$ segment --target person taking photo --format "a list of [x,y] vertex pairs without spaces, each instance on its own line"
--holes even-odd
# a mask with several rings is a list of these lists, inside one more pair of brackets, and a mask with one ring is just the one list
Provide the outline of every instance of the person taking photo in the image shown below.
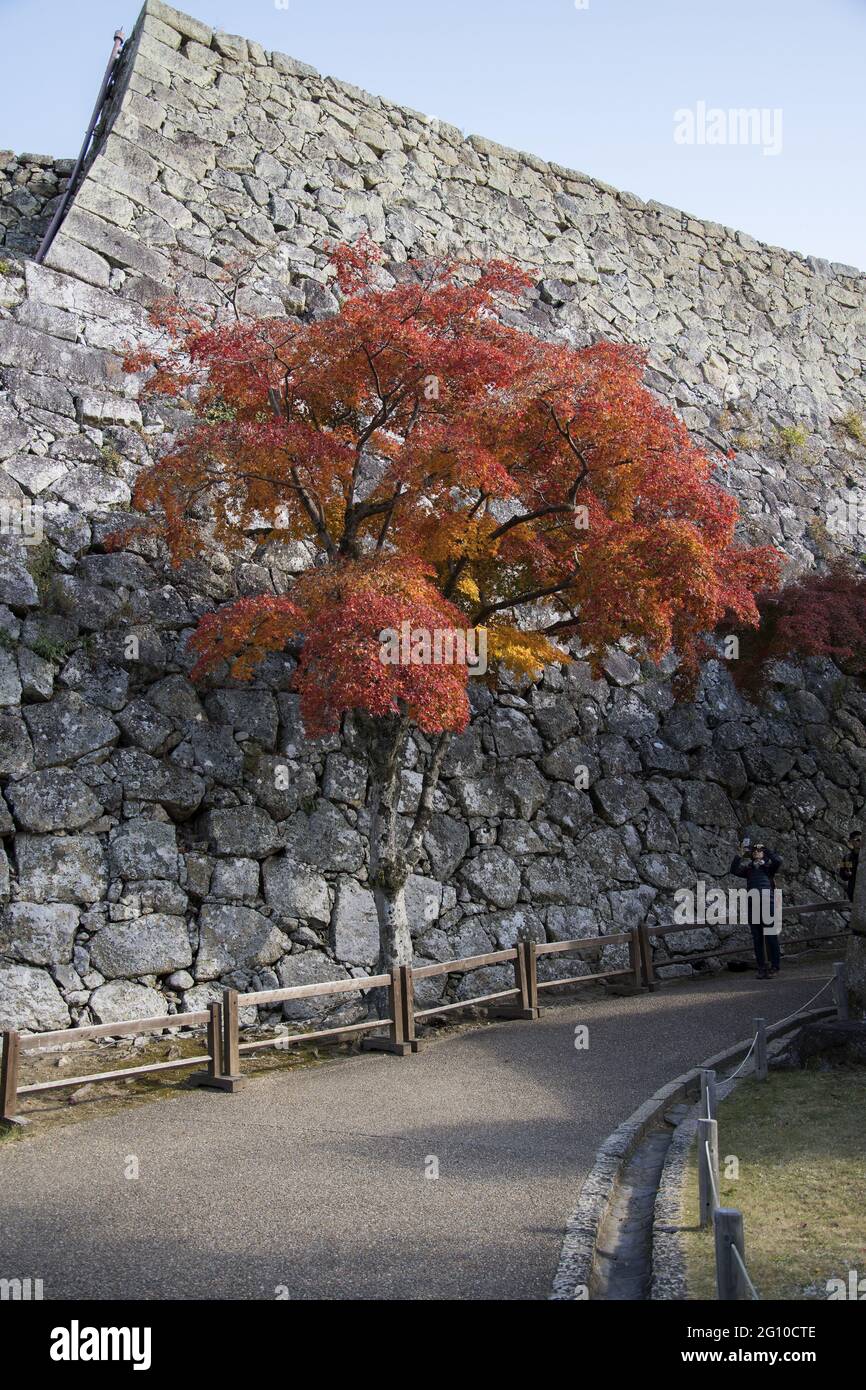
[[757,966],[757,979],[768,979],[780,972],[779,922],[776,915],[775,888],[775,875],[781,867],[781,859],[762,842],[745,839],[740,846],[740,852],[734,857],[729,873],[745,879],[748,891],[748,916]]

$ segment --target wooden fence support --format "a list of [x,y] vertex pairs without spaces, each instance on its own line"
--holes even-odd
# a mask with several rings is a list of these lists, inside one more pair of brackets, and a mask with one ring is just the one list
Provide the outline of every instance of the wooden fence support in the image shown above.
[[227,1007],[216,1000],[208,1005],[207,1046],[210,1059],[207,1071],[193,1074],[189,1079],[192,1085],[232,1092],[240,1089],[244,1081],[239,1068],[239,1054],[236,1050],[237,1044],[237,991],[227,990],[223,995],[234,994],[235,1042],[235,1063],[234,1072],[228,1072],[224,1065],[228,1041]]
[[700,1117],[713,1120],[717,1119],[717,1104],[716,1071],[712,1069],[702,1069],[700,1076],[701,1091],[700,1096]]
[[210,1081],[206,1081],[206,1086],[212,1086],[219,1091],[239,1091],[245,1079],[240,1072],[240,1051],[238,990],[223,990],[220,1008],[222,1015],[222,1044],[220,1050],[220,1072]]
[[19,1126],[25,1124],[26,1120],[18,1116],[18,1089],[20,1050],[20,1037],[16,1030],[6,1030],[3,1034],[3,1046],[2,1069],[0,1069],[0,1124],[4,1127]]
[[389,993],[391,1014],[391,1023],[388,1035],[375,1035],[362,1039],[361,1050],[386,1051],[402,1056],[418,1051],[419,1045],[416,1034],[414,1003],[414,979],[411,966],[401,965],[392,967]]
[[538,990],[537,961],[537,954],[536,943],[532,941],[527,941],[520,944],[518,950],[522,946],[524,958],[524,978],[526,983],[527,999],[527,1007],[532,1013],[533,1017],[538,1017],[540,1013]]
[[838,1019],[846,1021],[849,1017],[849,1007],[847,981],[846,964],[843,960],[834,963],[834,993]]
[[633,928],[630,935],[629,946],[629,959],[633,974],[633,983],[635,990],[639,991],[642,987],[643,979],[643,956],[638,928]]
[[742,1214],[738,1209],[717,1208],[714,1224],[717,1297],[719,1301],[744,1301],[749,1295],[743,1270],[732,1249],[736,1247],[744,1266],[745,1262],[744,1231]]
[[521,941],[516,943],[515,974],[515,985],[519,993],[516,1002],[492,1005],[489,1010],[489,1016],[506,1019],[520,1019],[535,1020],[539,1015],[537,976],[537,960],[534,942]]
[[717,1120],[702,1118],[698,1120],[698,1170],[699,1192],[699,1221],[702,1228],[712,1224],[714,1214],[718,1207],[717,1196],[719,1184],[719,1169]]
[[644,987],[650,991],[655,991],[658,986],[658,981],[655,973],[650,936],[646,923],[642,923],[638,929],[640,945],[642,980]]
[[755,1078],[761,1080],[768,1080],[768,1067],[766,1022],[765,1018],[755,1018],[754,1022],[756,1034],[755,1051]]

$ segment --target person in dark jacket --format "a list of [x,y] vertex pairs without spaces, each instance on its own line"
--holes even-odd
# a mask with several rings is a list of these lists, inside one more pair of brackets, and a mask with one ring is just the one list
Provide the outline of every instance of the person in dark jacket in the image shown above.
[[[775,875],[781,867],[781,859],[761,842],[752,843],[744,840],[739,854],[735,856],[730,869],[731,874],[745,879],[749,891],[748,914],[759,978],[768,979],[780,971],[779,923],[775,911]],[[766,961],[769,954],[769,967]]]
[[839,874],[845,884],[848,900],[853,901],[854,892],[861,842],[861,832],[855,831],[848,837],[848,851],[845,859],[840,867]]

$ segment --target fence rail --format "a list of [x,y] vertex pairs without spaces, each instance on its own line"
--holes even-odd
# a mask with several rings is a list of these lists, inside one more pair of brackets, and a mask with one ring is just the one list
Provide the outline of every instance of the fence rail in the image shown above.
[[[240,1055],[270,1048],[284,1049],[316,1041],[362,1035],[361,1048],[405,1055],[418,1050],[416,1021],[478,1006],[490,1007],[496,1016],[531,1020],[539,1017],[539,991],[596,983],[628,980],[634,989],[656,987],[651,938],[695,929],[693,925],[651,928],[644,926],[591,938],[541,943],[522,941],[507,949],[420,966],[397,965],[388,973],[251,992],[228,989],[204,1011],[95,1024],[38,1034],[24,1034],[12,1029],[3,1032],[3,1055],[0,1070],[0,1125],[22,1123],[18,1115],[19,1097],[82,1085],[204,1065],[207,1069],[189,1078],[197,1084],[234,1092],[243,1082]],[[48,1081],[20,1084],[21,1059],[52,1047],[92,1039],[154,1033],[207,1025],[207,1051],[199,1055]],[[365,1020],[241,1041],[241,1008],[380,990],[388,1005]],[[514,986],[416,1009],[416,983],[423,980],[511,964],[514,970]],[[611,947],[628,947],[629,966],[538,980],[538,960],[570,954],[598,959]],[[851,906],[846,902],[804,905],[800,912],[819,912]],[[837,1002],[844,998],[844,980],[836,981]]]
[[[658,980],[652,946],[654,941],[664,941],[668,936],[701,930],[704,924],[698,922],[657,926],[642,926],[638,929],[640,934],[643,964],[643,983],[650,991],[658,987]],[[787,905],[783,906],[783,918],[792,915],[809,917],[827,912],[850,911],[852,904],[848,898],[831,902]],[[730,947],[713,948],[678,954],[675,962],[663,962],[688,964],[696,961],[742,955],[748,948],[748,942]],[[836,931],[808,933],[794,938],[797,944],[805,944],[835,941],[849,933],[851,927],[845,927]],[[739,924],[745,930],[748,924]]]

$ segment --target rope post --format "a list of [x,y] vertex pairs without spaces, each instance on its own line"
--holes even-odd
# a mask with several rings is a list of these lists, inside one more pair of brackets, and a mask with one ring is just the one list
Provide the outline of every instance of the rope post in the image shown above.
[[3,1047],[2,1070],[0,1070],[0,1127],[22,1126],[26,1122],[18,1116],[18,1088],[20,1053],[20,1034],[14,1030],[6,1030],[3,1034]]
[[717,1116],[717,1079],[715,1070],[709,1069],[703,1069],[700,1074],[701,1093],[700,1098],[700,1109],[702,1118],[715,1120]]
[[764,1018],[760,1017],[753,1020],[755,1028],[755,1079],[766,1081],[768,1077],[766,1022]]
[[641,951],[641,960],[643,984],[651,992],[655,991],[658,983],[655,974],[652,951],[652,945],[646,923],[642,923],[638,929]]
[[[749,1298],[743,1270],[745,1263],[744,1230],[742,1213],[736,1209],[720,1208],[716,1211],[714,1224],[717,1297],[719,1301],[742,1301]],[[742,1265],[733,1253],[734,1248],[739,1252]]]
[[838,1020],[849,1020],[849,1009],[846,965],[845,961],[836,961],[834,965],[834,991]]
[[698,1122],[698,1174],[699,1196],[699,1221],[702,1228],[712,1224],[714,1214],[718,1208],[718,1192],[719,1170],[717,1124],[717,1120],[701,1118]]

